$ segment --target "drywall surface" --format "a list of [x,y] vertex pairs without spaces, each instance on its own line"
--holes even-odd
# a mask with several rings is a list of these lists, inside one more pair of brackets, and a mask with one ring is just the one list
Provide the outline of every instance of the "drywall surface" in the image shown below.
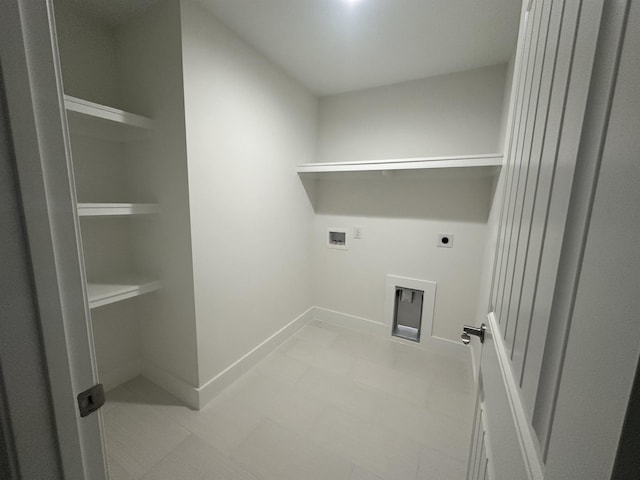
[[319,100],[319,134],[317,162],[332,162],[485,153],[499,153],[501,149],[500,126],[503,106],[502,102],[506,75],[506,64],[440,76],[388,86],[324,97]]
[[[385,278],[387,274],[437,282],[433,336],[458,341],[463,323],[471,323],[474,319],[492,182],[491,178],[451,178],[434,174],[433,178],[385,177],[349,180],[319,181],[317,188],[314,240],[314,292],[317,306],[384,323]],[[348,230],[348,250],[327,249],[326,240],[328,227],[342,227]],[[436,247],[439,233],[454,234],[453,248]],[[356,226],[362,228],[362,239],[353,239],[352,229]]]
[[313,210],[295,170],[295,164],[312,161],[315,144],[317,100],[218,22],[203,6],[191,1],[182,1],[183,62],[193,256],[200,381],[203,385],[250,351],[311,306],[311,268],[310,237],[313,221]]
[[95,18],[78,11],[69,0],[55,0],[55,17],[58,43],[61,53],[61,63],[65,93],[77,97],[114,107],[120,107],[120,101],[117,60],[113,30],[99,22]]
[[[438,282],[432,335],[458,342],[463,323],[476,323],[476,305],[491,201],[494,191],[494,178],[455,177],[433,171],[429,176],[412,177],[406,173],[388,177],[354,178],[317,181],[314,203],[316,215],[314,237],[314,289],[317,306],[380,322],[384,321],[384,283],[387,273]],[[317,161],[325,162],[502,152],[506,64],[378,88],[320,98]],[[326,248],[327,227],[345,227],[350,231],[355,226],[362,227],[362,240],[352,240],[348,252]],[[439,233],[454,234],[454,248],[437,248],[436,243]]]
[[131,219],[133,261],[137,271],[160,277],[165,287],[157,294],[136,299],[140,307],[141,355],[143,359],[193,386],[198,385],[198,376],[195,313],[193,295],[193,272],[192,268],[183,90],[180,10],[178,2],[164,1],[155,5],[141,16],[118,28],[116,34],[123,103],[126,109],[152,118],[155,126],[150,140],[126,144],[126,151],[129,162],[127,176],[133,201],[159,203],[161,212],[158,218],[145,219],[141,218]]

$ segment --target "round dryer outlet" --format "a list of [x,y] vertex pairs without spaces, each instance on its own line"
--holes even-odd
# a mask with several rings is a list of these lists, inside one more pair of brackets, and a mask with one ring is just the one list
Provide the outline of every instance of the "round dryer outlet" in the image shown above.
[[438,237],[437,246],[440,247],[451,248],[453,247],[453,243],[454,237],[452,234],[439,234]]

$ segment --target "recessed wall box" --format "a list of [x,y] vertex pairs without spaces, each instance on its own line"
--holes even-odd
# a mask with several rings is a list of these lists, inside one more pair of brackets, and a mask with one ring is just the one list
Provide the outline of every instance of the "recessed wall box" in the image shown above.
[[347,250],[348,248],[347,237],[347,233],[346,229],[336,228],[329,228],[327,235],[327,244],[328,248]]
[[427,337],[426,345],[430,344],[427,338],[432,336],[433,319],[437,284],[435,282],[393,275],[387,275],[385,289],[385,307],[384,322],[388,327],[392,335],[403,339],[421,343]]
[[394,310],[393,327],[392,334],[399,337],[419,343],[420,339],[424,291],[401,287],[396,287],[395,295]]

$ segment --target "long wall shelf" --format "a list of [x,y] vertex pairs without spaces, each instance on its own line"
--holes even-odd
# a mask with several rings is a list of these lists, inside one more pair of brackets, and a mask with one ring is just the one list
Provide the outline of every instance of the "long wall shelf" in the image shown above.
[[92,102],[67,95],[65,95],[65,106],[70,127],[72,133],[89,137],[122,142],[146,138],[153,127],[153,121],[146,117]]
[[433,157],[363,161],[345,162],[313,163],[301,164],[297,166],[297,172],[305,177],[320,178],[341,173],[351,173],[374,172],[389,173],[401,171],[456,170],[470,170],[474,173],[483,176],[496,174],[502,165],[503,159],[503,154],[479,154],[475,155]]
[[144,215],[151,214],[155,214],[159,212],[159,206],[155,204],[123,203],[78,203],[78,215],[82,217],[113,216]]
[[151,281],[139,279],[125,279],[112,282],[96,283],[88,283],[87,287],[89,300],[89,306],[91,309],[135,297],[161,289],[162,285],[160,281]]

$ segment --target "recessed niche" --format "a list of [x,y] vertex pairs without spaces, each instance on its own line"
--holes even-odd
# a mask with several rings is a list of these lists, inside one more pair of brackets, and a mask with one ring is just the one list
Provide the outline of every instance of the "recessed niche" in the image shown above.
[[424,291],[401,287],[396,287],[395,292],[394,313],[392,335],[416,342],[420,341]]
[[329,228],[327,234],[327,244],[328,248],[347,250],[348,248],[347,237],[347,233],[346,229],[334,228]]
[[433,317],[435,304],[436,286],[435,282],[392,275],[387,275],[385,293],[385,322],[388,326],[393,336],[420,343],[427,337],[426,344],[430,344],[427,338],[432,336]]

